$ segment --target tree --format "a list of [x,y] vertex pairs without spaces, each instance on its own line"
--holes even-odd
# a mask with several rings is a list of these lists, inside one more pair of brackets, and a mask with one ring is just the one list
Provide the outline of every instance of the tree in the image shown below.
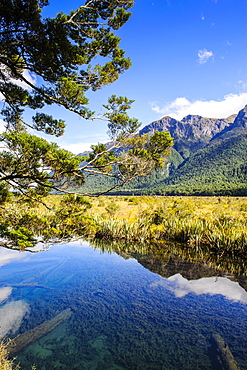
[[[129,10],[133,4],[133,0],[88,0],[76,10],[67,15],[61,12],[54,18],[42,18],[42,8],[49,5],[48,0],[2,0],[0,4],[0,91],[3,102],[2,116],[6,125],[6,130],[0,137],[3,150],[0,154],[0,190],[3,195],[1,199],[6,199],[9,187],[34,199],[38,194],[43,195],[52,190],[67,192],[65,186],[74,186],[83,183],[86,177],[97,174],[103,174],[119,179],[118,187],[139,175],[144,176],[163,164],[163,156],[172,142],[169,134],[157,133],[153,136],[136,136],[139,125],[138,120],[130,118],[127,113],[133,101],[123,97],[112,96],[104,106],[105,112],[99,117],[89,109],[86,94],[89,89],[96,91],[104,85],[114,82],[120,74],[130,67],[131,63],[119,46],[120,40],[114,32],[124,25],[130,16]],[[54,144],[28,132],[30,128],[34,130],[57,136],[63,135],[66,123],[60,119],[56,119],[45,113],[45,108],[53,104],[64,107],[87,120],[100,118],[108,121],[109,133],[113,143],[109,146],[99,144],[92,147],[92,153],[86,158],[78,157]],[[26,110],[36,111],[30,123],[23,119],[23,115]],[[99,59],[107,61],[103,64],[98,64]],[[120,154],[118,148],[123,148]]]

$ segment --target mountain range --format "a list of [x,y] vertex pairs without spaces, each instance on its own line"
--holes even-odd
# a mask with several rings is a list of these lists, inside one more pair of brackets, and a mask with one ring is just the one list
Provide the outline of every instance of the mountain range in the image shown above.
[[[193,195],[247,195],[247,105],[236,114],[229,117],[220,119],[203,117],[198,115],[189,115],[185,117],[180,121],[167,116],[144,127],[138,134],[152,134],[157,131],[169,131],[174,140],[174,145],[163,169],[156,171],[152,174],[144,178],[138,178],[132,181],[121,190],[121,193],[132,194]],[[104,190],[109,184],[109,180],[103,180],[102,177],[98,177],[83,186],[82,191],[86,191],[90,188],[96,192]]]

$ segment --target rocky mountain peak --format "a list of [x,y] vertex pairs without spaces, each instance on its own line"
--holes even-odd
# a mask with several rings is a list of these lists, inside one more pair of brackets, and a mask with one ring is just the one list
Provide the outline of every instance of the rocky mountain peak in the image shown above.
[[204,117],[197,115],[188,115],[181,120],[183,122],[191,123],[192,124],[196,123],[202,119]]
[[229,123],[233,123],[235,119],[237,116],[237,114],[232,114],[232,115],[226,118],[225,120]]
[[178,121],[168,116],[166,116],[157,121],[155,121],[148,125],[143,128],[139,133],[140,136],[147,133],[150,134],[152,134],[157,131],[167,131],[171,132],[172,131],[172,127],[174,127]]
[[239,112],[235,119],[233,126],[236,127],[240,127],[247,128],[247,105],[245,105],[245,107],[241,110]]
[[247,125],[247,104],[237,115],[233,115],[227,118],[227,120],[232,119],[234,119],[233,123],[230,123],[230,125],[217,134],[212,138],[212,141],[221,140],[223,140],[232,136],[234,136],[242,133],[246,133]]
[[180,121],[172,118],[168,116],[166,116],[157,121],[155,121],[148,125],[143,128],[139,133],[141,135],[147,133],[152,134],[156,131],[168,131],[174,139],[174,147],[184,158],[202,148],[206,146],[214,136],[230,126],[234,119],[234,117],[225,119],[210,118],[206,118],[199,115],[188,115]]

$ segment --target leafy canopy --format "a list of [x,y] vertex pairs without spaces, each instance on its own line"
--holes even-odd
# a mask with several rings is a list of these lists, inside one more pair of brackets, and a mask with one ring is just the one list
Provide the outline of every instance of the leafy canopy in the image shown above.
[[[0,188],[2,202],[8,198],[8,188],[14,189],[21,193],[34,198],[38,195],[44,195],[52,189],[67,192],[65,185],[70,187],[81,184],[87,176],[103,174],[117,178],[122,184],[139,175],[144,176],[154,169],[163,166],[163,157],[167,148],[173,144],[168,134],[157,133],[150,137],[146,136],[140,137],[136,135],[139,125],[138,120],[130,118],[127,112],[133,102],[127,98],[113,95],[104,106],[105,112],[98,117],[88,107],[87,91],[91,90],[95,91],[117,79],[119,75],[129,68],[131,63],[119,45],[121,41],[114,32],[124,25],[131,15],[129,11],[133,4],[133,0],[88,0],[77,9],[68,14],[60,13],[53,18],[42,18],[42,8],[49,5],[48,0],[1,0],[0,5],[0,97],[3,102],[1,113],[7,129],[0,137],[2,151],[0,153]],[[100,118],[108,121],[109,135],[112,140],[112,145],[99,144],[92,147],[92,153],[86,158],[78,157],[54,144],[29,133],[30,129],[57,136],[63,135],[65,128],[65,122],[46,113],[46,107],[52,105],[61,106],[87,120]],[[34,112],[31,122],[23,119],[26,110]]]

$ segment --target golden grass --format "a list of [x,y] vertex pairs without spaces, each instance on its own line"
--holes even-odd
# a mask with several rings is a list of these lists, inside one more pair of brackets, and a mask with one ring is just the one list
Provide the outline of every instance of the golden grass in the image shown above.
[[[200,197],[172,196],[168,197],[156,196],[106,196],[87,198],[92,204],[92,208],[87,208],[82,205],[78,204],[61,218],[61,213],[56,213],[59,208],[63,210],[69,205],[64,203],[64,196],[58,195],[51,195],[44,200],[51,209],[47,210],[42,204],[35,205],[28,203],[15,204],[14,200],[4,207],[13,208],[16,214],[29,213],[42,217],[52,223],[54,228],[59,228],[57,236],[63,226],[67,236],[73,232],[76,226],[76,236],[83,236],[83,220],[84,216],[91,217],[86,229],[89,235],[103,237],[110,239],[143,240],[175,240],[192,245],[207,245],[218,250],[220,254],[225,249],[245,253],[247,249],[247,197]],[[47,228],[43,222],[43,229],[40,227],[41,233]]]
[[[185,243],[189,245],[210,246],[215,253],[225,253],[226,251],[232,255],[241,254],[244,256],[247,250],[247,198],[229,197],[156,197],[103,197],[99,200],[94,202],[94,206],[90,211],[92,217],[98,219],[98,223],[100,227],[99,237],[104,237],[109,239],[144,240],[173,240]],[[111,214],[107,214],[106,210],[109,204],[116,202],[115,211]],[[125,231],[129,229],[129,234]]]
[[[153,210],[162,207],[172,214],[176,213],[182,217],[203,218],[213,219],[222,215],[236,218],[241,217],[247,217],[247,197],[208,197],[166,196],[141,196],[137,197],[125,196],[103,196],[96,198],[87,197],[93,206],[87,213],[98,216],[103,214],[108,215],[106,208],[111,203],[117,204],[119,208],[114,215],[118,219],[123,219],[131,221],[135,221],[141,213],[146,210]],[[37,203],[33,206],[28,203],[17,206],[19,211],[23,210],[32,209],[33,214],[45,215],[53,213],[53,209],[59,206],[63,196],[61,195],[51,195],[45,198],[45,202],[52,210],[46,209],[41,203]],[[9,203],[5,208],[10,208],[14,206],[14,203]]]
[[8,359],[8,353],[6,348],[6,344],[2,341],[0,341],[0,370],[18,370],[19,368],[19,366],[14,364],[13,361]]
[[114,215],[117,219],[123,219],[131,221],[136,221],[142,211],[153,211],[162,206],[167,213],[167,216],[176,214],[180,217],[185,218],[183,217],[198,219],[204,218],[212,220],[218,217],[225,216],[236,218],[247,218],[247,198],[245,197],[240,198],[236,197],[187,197],[183,196],[179,197],[174,196],[168,197],[154,196],[146,197],[125,197],[121,196],[117,197],[105,197],[96,198],[90,199],[94,206],[89,212],[93,215],[101,215],[105,213],[105,209],[110,202],[114,202],[121,207]]

